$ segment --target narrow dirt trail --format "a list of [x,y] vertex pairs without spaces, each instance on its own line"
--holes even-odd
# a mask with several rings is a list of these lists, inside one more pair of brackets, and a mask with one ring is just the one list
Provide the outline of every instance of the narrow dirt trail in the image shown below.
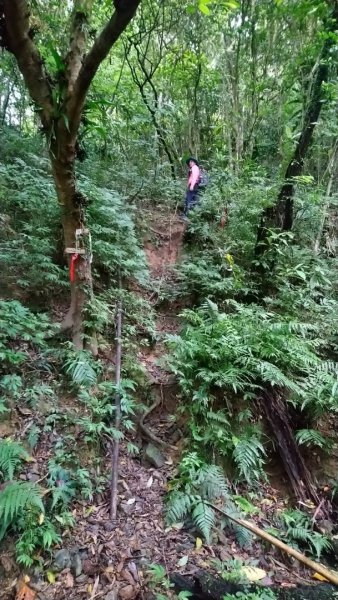
[[[168,448],[160,448],[164,463],[156,468],[139,456],[132,457],[128,454],[126,444],[122,441],[120,454],[118,492],[118,513],[115,523],[110,522],[108,511],[108,498],[104,495],[101,502],[91,506],[89,515],[84,505],[77,508],[77,527],[63,545],[70,549],[74,546],[81,549],[82,573],[76,577],[71,577],[67,571],[61,573],[52,587],[43,585],[37,597],[41,600],[82,599],[91,597],[90,589],[104,599],[111,600],[110,591],[123,600],[131,600],[143,597],[142,593],[147,577],[147,565],[152,564],[162,564],[168,571],[175,570],[180,559],[189,551],[193,551],[195,542],[194,537],[180,527],[167,529],[164,520],[164,499],[167,492],[168,481],[174,474],[176,453]],[[148,373],[151,397],[148,404],[158,397],[160,401],[156,409],[149,416],[145,424],[157,437],[174,443],[173,435],[178,428],[171,418],[177,402],[177,386],[175,380],[158,362],[166,352],[163,340],[168,333],[179,332],[178,306],[169,302],[159,302],[163,288],[174,286],[176,277],[174,268],[181,257],[185,227],[185,223],[175,215],[164,215],[157,212],[154,217],[150,214],[145,217],[149,227],[144,247],[146,253],[153,289],[148,293],[156,311],[156,342],[153,348],[142,348],[138,357]],[[141,446],[140,432],[136,432],[134,442]],[[71,585],[65,590],[67,579]],[[144,437],[143,444],[148,444]]]
[[178,313],[180,309],[179,303],[172,301],[160,302],[162,291],[173,290],[176,280],[175,267],[181,258],[183,249],[183,241],[186,225],[176,214],[154,215],[150,213],[148,217],[149,233],[144,246],[153,288],[149,298],[151,303],[157,304],[155,328],[157,341],[154,348],[140,351],[139,356],[140,361],[145,367],[152,383],[159,385],[168,383],[168,375],[157,363],[166,352],[163,340],[167,334],[173,334],[179,332],[179,322]]

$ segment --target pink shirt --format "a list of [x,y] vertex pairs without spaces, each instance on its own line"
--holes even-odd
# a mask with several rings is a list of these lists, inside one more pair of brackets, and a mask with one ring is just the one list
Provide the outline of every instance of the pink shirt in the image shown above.
[[200,175],[200,171],[199,167],[195,164],[194,163],[190,170],[190,173],[188,179],[188,186],[189,190],[193,190],[195,186],[199,179]]

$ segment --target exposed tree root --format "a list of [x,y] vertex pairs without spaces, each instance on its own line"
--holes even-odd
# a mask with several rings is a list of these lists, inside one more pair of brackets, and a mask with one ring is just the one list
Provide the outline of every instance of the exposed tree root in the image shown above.
[[320,501],[310,473],[306,465],[294,436],[290,423],[290,417],[286,400],[281,391],[270,388],[264,391],[260,399],[261,409],[267,420],[276,443],[279,454],[293,489],[296,498],[304,502],[311,500],[317,505]]
[[147,411],[146,410],[137,422],[139,428],[144,437],[160,447],[168,448],[174,450],[178,449],[175,446],[171,445],[157,437],[149,428],[144,425],[144,419],[148,417],[160,404],[162,400],[161,398],[157,398]]

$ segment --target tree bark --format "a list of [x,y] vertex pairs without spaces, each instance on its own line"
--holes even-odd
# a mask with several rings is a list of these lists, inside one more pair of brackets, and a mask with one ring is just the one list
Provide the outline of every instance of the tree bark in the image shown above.
[[[76,230],[85,228],[85,207],[86,199],[77,189],[75,174],[75,151],[71,145],[64,144],[68,151],[68,156],[63,153],[54,154],[52,145],[50,156],[53,176],[62,213],[61,217],[64,236],[65,248],[75,248]],[[83,317],[87,303],[91,299],[93,291],[90,256],[88,252],[83,255],[79,254],[76,264],[74,275],[74,280],[71,284],[71,297],[69,310],[62,324],[62,329],[72,329],[72,337],[75,348],[81,350],[84,346],[84,337],[86,333],[83,324]],[[95,355],[97,353],[96,344],[96,334],[90,336],[89,345]],[[67,254],[68,265],[72,256]]]
[[260,404],[277,444],[277,449],[293,489],[296,498],[304,502],[311,500],[317,505],[319,504],[319,499],[309,471],[301,454],[293,433],[290,422],[290,418],[286,400],[280,391],[271,388],[263,393],[260,399]]
[[320,245],[324,229],[326,218],[327,220],[328,211],[331,199],[332,189],[338,152],[338,140],[336,140],[332,155],[329,161],[328,168],[327,168],[329,176],[326,189],[325,196],[324,204],[322,208],[322,214],[320,223],[316,238],[314,244],[314,253],[319,255]]

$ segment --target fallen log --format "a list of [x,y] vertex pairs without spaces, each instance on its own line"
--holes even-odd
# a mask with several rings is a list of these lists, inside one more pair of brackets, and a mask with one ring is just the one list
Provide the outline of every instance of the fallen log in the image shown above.
[[190,600],[223,600],[227,594],[234,595],[241,593],[247,595],[257,593],[265,589],[269,589],[275,594],[276,600],[333,600],[338,598],[338,592],[336,587],[332,585],[323,583],[312,585],[300,585],[296,587],[288,586],[290,587],[271,586],[267,587],[256,584],[237,584],[228,582],[220,577],[216,577],[205,571],[199,571],[191,577],[183,576],[177,573],[173,573],[170,578],[176,592],[187,591],[191,593]]

